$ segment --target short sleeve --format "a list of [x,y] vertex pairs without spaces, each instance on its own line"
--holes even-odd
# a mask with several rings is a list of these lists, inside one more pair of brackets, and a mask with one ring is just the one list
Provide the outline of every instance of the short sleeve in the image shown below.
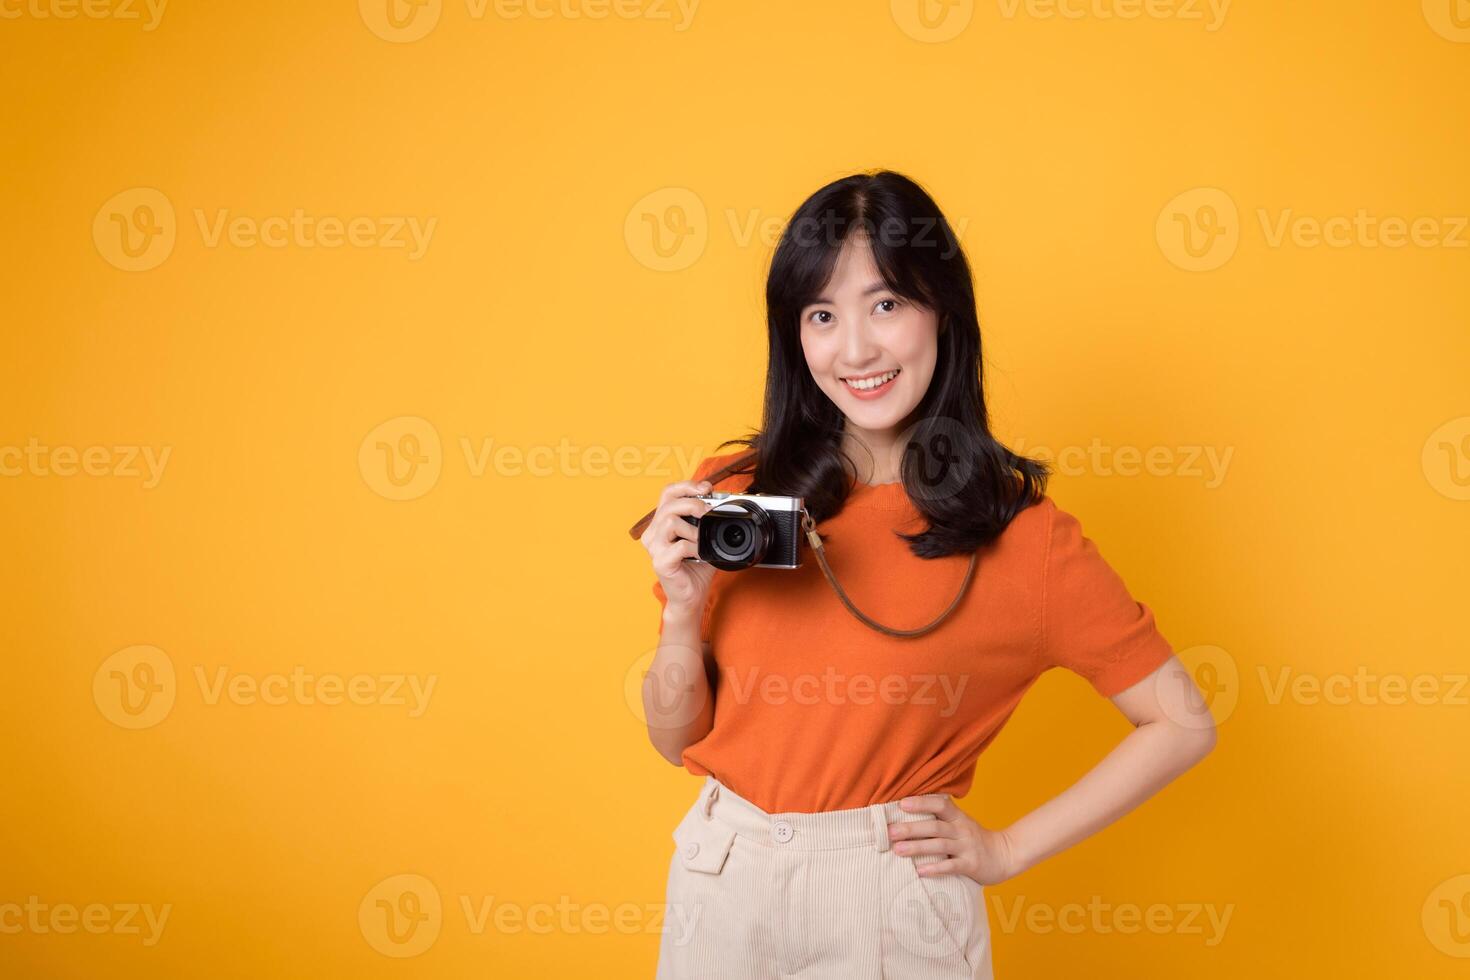
[[1092,540],[1084,536],[1079,520],[1046,498],[1048,517],[1042,595],[1041,651],[1047,666],[1061,666],[1085,677],[1102,696],[1111,697],[1145,678],[1174,655],[1171,644],[1158,631],[1152,610],[1131,596],[1119,574],[1104,560]]

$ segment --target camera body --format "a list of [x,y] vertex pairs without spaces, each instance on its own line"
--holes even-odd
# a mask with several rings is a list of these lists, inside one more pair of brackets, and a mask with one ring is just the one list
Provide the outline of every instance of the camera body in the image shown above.
[[767,494],[748,494],[717,491],[697,498],[715,506],[700,517],[682,515],[684,520],[698,527],[698,557],[685,559],[706,562],[722,570],[733,571],[754,567],[795,569],[801,567],[800,553],[802,498]]

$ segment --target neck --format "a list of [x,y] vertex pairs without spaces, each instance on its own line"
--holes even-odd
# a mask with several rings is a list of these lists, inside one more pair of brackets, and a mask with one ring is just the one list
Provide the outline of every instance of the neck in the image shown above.
[[899,444],[899,430],[874,431],[857,429],[849,426],[844,431],[842,449],[856,470],[856,478],[859,482],[872,485],[896,482],[901,479],[900,467],[902,448]]

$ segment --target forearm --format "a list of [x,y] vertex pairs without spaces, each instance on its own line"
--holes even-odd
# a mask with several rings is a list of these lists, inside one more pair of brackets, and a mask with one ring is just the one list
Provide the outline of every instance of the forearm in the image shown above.
[[1190,730],[1161,721],[1142,724],[1127,735],[1108,755],[1070,787],[1003,830],[1010,847],[1012,874],[1018,874],[1095,833],[1125,815],[1203,758],[1214,745],[1214,729]]
[[664,610],[660,644],[643,680],[642,699],[650,740],[659,753],[674,765],[682,765],[682,749],[708,735],[713,723],[713,702],[700,635],[702,609],[685,609],[669,603]]

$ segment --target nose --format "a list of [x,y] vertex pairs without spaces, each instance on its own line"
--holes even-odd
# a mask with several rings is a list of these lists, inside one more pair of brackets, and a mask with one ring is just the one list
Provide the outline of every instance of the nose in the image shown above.
[[848,318],[844,329],[842,343],[842,355],[849,370],[861,370],[874,359],[877,349],[870,334],[869,324],[862,318]]

